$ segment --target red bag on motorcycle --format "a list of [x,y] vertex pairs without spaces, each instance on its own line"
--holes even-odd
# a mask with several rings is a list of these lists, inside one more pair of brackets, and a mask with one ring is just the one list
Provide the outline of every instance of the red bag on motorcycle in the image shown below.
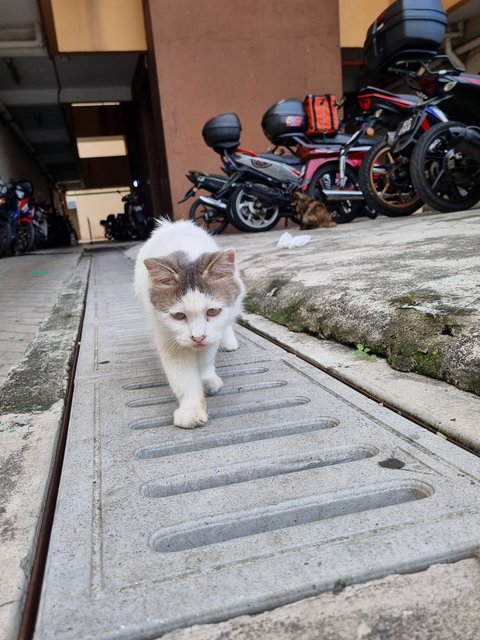
[[304,106],[307,117],[307,126],[306,135],[316,135],[336,133],[339,129],[339,116],[336,104],[336,98],[333,94],[317,95],[310,94],[305,97],[304,102]]

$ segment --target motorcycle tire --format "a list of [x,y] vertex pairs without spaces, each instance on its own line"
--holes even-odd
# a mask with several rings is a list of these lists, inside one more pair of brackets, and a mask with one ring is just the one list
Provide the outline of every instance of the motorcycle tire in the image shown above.
[[465,127],[461,123],[449,121],[444,123],[439,123],[423,134],[412,153],[411,166],[412,178],[418,192],[427,204],[439,212],[452,212],[469,209],[475,205],[480,199],[480,164],[462,152],[453,153],[451,145],[451,127]]
[[[325,189],[334,189],[339,179],[339,166],[337,162],[323,164],[314,174],[307,188],[307,194],[313,198],[323,202],[322,191]],[[335,223],[340,224],[351,222],[361,211],[365,203],[361,200],[348,200],[347,192],[345,200],[333,201],[326,201],[325,205],[332,219]],[[358,177],[355,171],[347,165],[346,168],[346,189],[358,189]]]
[[33,224],[28,222],[20,222],[17,227],[17,231],[15,241],[15,247],[17,251],[21,253],[25,253],[31,250],[34,244],[35,236]]
[[390,217],[399,217],[411,215],[421,207],[423,202],[412,183],[409,168],[409,163],[400,164],[400,160],[393,157],[390,146],[382,140],[371,148],[366,154],[359,171],[359,180],[360,188],[364,195],[367,205],[378,213]]
[[248,232],[258,232],[267,231],[275,227],[280,218],[280,204],[264,201],[250,192],[247,188],[240,186],[233,191],[229,199],[229,212],[233,223],[238,230]]
[[9,251],[12,240],[10,220],[2,216],[0,219],[0,258],[5,256]]
[[225,230],[229,223],[226,213],[210,206],[198,199],[194,201],[189,210],[189,219],[197,225],[212,234],[217,235],[221,233]]

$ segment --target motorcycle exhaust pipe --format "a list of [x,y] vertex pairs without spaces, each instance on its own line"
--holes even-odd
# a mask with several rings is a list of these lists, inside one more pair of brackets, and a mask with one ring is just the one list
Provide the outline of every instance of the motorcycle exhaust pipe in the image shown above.
[[273,204],[282,204],[289,205],[291,202],[291,197],[286,195],[280,191],[276,189],[261,185],[252,183],[245,183],[245,189],[262,200],[266,202],[270,202]]
[[455,151],[459,151],[466,154],[476,161],[480,163],[480,132],[478,129],[467,127],[457,127],[451,129],[453,147]]
[[324,189],[323,193],[328,201],[354,200],[363,200],[364,196],[362,191],[354,190],[342,190],[328,189]]
[[226,210],[228,205],[224,202],[220,200],[205,196],[199,196],[200,201],[217,209]]

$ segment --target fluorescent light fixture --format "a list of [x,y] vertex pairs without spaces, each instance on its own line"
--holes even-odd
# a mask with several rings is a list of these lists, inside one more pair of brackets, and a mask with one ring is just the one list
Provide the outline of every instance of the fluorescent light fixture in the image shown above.
[[119,106],[120,102],[116,101],[114,102],[110,101],[112,102],[96,102],[76,103],[72,103],[71,106],[74,107],[91,107],[96,106],[94,107],[101,106]]

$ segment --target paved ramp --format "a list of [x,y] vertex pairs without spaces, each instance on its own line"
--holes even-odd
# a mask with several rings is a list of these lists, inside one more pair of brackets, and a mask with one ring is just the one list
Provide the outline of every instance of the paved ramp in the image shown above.
[[131,288],[132,264],[117,251],[94,256],[65,463],[50,548],[35,640],[149,639],[176,628],[258,611],[387,574],[418,570],[435,563],[453,561],[474,555],[480,534],[478,459],[389,411],[245,329],[239,329],[240,350],[218,355],[218,369],[226,387],[208,401],[209,423],[193,431],[176,429],[171,422],[175,403],[161,370]]

